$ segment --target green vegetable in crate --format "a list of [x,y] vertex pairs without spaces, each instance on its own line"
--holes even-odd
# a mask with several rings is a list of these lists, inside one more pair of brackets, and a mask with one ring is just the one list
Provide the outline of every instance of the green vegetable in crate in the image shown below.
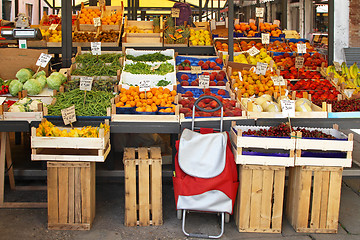
[[46,81],[46,76],[44,75],[39,75],[41,76],[37,76],[36,79],[37,80],[38,80],[41,85],[41,88],[44,88],[45,87],[47,82]]
[[45,76],[46,78],[46,72],[43,70],[40,71],[32,77],[35,78],[35,79],[41,76]]
[[16,73],[16,77],[21,83],[25,83],[28,79],[32,78],[33,73],[32,72],[30,69],[24,68],[22,69],[21,69]]
[[147,54],[146,54],[139,56],[136,57],[132,55],[126,55],[126,58],[133,61],[154,62],[164,62],[168,60],[171,60],[172,58],[171,56],[167,56],[163,54],[159,53],[161,52],[155,52],[157,53]]
[[[114,81],[113,79],[101,79],[93,81],[92,90],[95,91],[102,91],[113,92],[114,90],[114,85],[118,85],[118,81]],[[71,79],[73,80],[68,80],[64,85],[65,91],[70,91],[76,89],[78,89],[80,84],[80,79]]]
[[52,75],[55,76],[59,77],[61,79],[62,83],[66,82],[67,78],[65,75],[59,72],[52,72],[50,76]]
[[171,84],[171,81],[161,80],[155,85],[158,86],[167,86]]
[[22,91],[23,89],[23,84],[18,80],[12,80],[9,86],[9,90],[11,95],[13,96],[17,96],[18,92]]
[[60,77],[52,74],[47,78],[47,82],[48,86],[50,89],[59,90],[60,86],[62,83],[62,81]]
[[40,84],[38,80],[34,79],[29,79],[28,82],[27,80],[23,86],[23,89],[27,91],[29,95],[38,95],[42,90],[41,84]]
[[133,74],[149,74],[164,75],[166,74],[174,71],[174,67],[172,64],[168,63],[164,63],[160,65],[157,69],[151,70],[151,65],[146,64],[142,62],[137,62],[133,64],[129,64],[125,65],[125,67],[124,71],[129,72]]
[[124,55],[120,54],[108,54],[94,55],[90,53],[83,53],[85,54],[77,55],[75,59],[77,63],[81,63],[84,64],[96,62],[101,61],[105,63],[111,63],[118,62],[120,66],[120,64],[119,59]]

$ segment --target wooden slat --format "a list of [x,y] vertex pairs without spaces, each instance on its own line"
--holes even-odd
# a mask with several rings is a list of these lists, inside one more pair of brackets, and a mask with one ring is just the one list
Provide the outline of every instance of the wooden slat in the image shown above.
[[299,228],[304,228],[308,227],[308,222],[310,203],[310,195],[312,179],[312,173],[313,172],[309,171],[302,170],[300,174],[300,185],[301,183],[300,190],[299,203],[299,207],[301,207],[301,211],[298,211],[297,221],[297,225],[296,228],[301,227]]
[[58,180],[59,200],[59,223],[64,223],[62,224],[68,223],[68,168],[63,167],[58,169]]
[[342,169],[338,171],[334,171],[330,173],[329,190],[328,212],[327,215],[327,228],[330,229],[337,229],[338,227],[338,222],[340,203],[341,190],[342,178]]
[[320,224],[319,228],[324,229],[326,228],[327,216],[328,202],[329,192],[329,188],[330,172],[328,171],[323,171],[322,174],[322,192],[318,194],[321,194],[321,203],[320,208],[321,206],[320,213]]
[[252,184],[251,193],[250,214],[250,228],[260,228],[260,216],[262,188],[263,172],[262,170],[253,170]]
[[322,182],[322,172],[318,172],[316,171],[314,172],[313,191],[312,202],[311,213],[311,217],[310,228],[312,228],[316,229],[320,228],[320,214],[321,202]]
[[284,166],[282,170],[280,170],[274,171],[274,200],[273,204],[272,223],[272,229],[277,229],[281,230],[282,220],[283,204],[284,196],[285,176],[285,168]]
[[251,197],[252,181],[252,177],[253,173],[252,170],[246,169],[242,169],[241,165],[239,170],[241,179],[240,178],[239,195],[240,206],[239,209],[239,231],[242,229],[247,229],[249,228],[250,220],[250,211]]
[[79,167],[75,167],[74,170],[74,193],[74,219],[75,223],[82,223],[82,217],[81,219],[82,214],[81,199],[81,168]]
[[293,197],[294,203],[293,208],[294,208],[292,216],[292,221],[291,221],[294,227],[297,226],[298,219],[298,215],[301,208],[300,200],[301,186],[302,184],[301,179],[301,175],[302,167],[295,167],[295,174],[294,183],[295,187],[294,192],[294,199]]
[[84,168],[81,168],[81,198],[82,216],[82,223],[89,223],[90,221],[90,214],[91,210],[90,201],[90,168],[88,167]]
[[48,223],[48,229],[55,230],[90,230],[91,226],[91,224],[87,223],[89,224],[83,223],[85,224],[52,224]]
[[260,227],[262,229],[270,229],[271,217],[272,201],[271,201],[273,193],[273,174],[274,172],[270,170],[265,170],[263,171],[262,192],[261,202]]
[[7,133],[6,142],[6,152],[5,156],[8,170],[9,181],[10,187],[11,190],[15,190],[15,183],[13,167],[12,162],[11,148],[10,143],[10,137],[9,133]]
[[4,176],[5,168],[5,159],[6,147],[6,143],[7,133],[5,132],[1,132],[1,136],[0,151],[0,205],[4,203],[4,182],[5,174]]
[[150,214],[149,209],[150,211],[149,200],[150,200],[149,189],[150,185],[149,184],[149,168],[148,153],[147,148],[138,148],[138,153],[140,161],[139,166],[139,225],[142,226],[148,226],[150,223]]
[[288,183],[287,191],[286,206],[286,215],[291,224],[293,224],[292,219],[294,209],[294,205],[295,183],[294,179],[295,177],[295,167],[291,167],[289,168]]
[[[125,225],[128,226],[136,226],[137,216],[136,189],[136,168],[135,161],[124,160],[124,164],[125,184]],[[125,158],[126,148],[125,147],[124,156]],[[134,158],[135,156],[135,150],[133,156]]]
[[123,159],[124,161],[127,160],[135,160],[135,148],[125,148],[124,151]]
[[75,190],[75,176],[74,169],[73,167],[69,167],[69,181],[68,185],[69,189],[68,188],[69,193],[68,196],[69,196],[68,200],[69,212],[69,218],[68,222],[72,224],[74,223],[75,219],[74,208],[75,210],[75,200],[74,196]]
[[96,211],[96,163],[92,162],[90,166],[91,176],[91,180],[90,178],[91,184],[91,190],[90,194],[91,194],[90,198],[91,204],[91,213],[90,220],[91,222],[94,220]]
[[[150,165],[151,171],[151,204],[152,224],[155,225],[160,225],[163,223],[162,210],[162,169],[161,160],[154,160],[154,158],[151,167]],[[160,152],[160,156],[161,158],[161,154]]]
[[90,166],[90,162],[57,162],[49,161],[48,163],[48,167],[59,167],[57,168],[66,167],[75,167],[73,168],[80,167],[88,167]]
[[59,210],[58,205],[59,201],[58,196],[58,170],[57,168],[49,167],[49,163],[48,161],[47,174],[47,182],[48,188],[47,192],[48,198],[48,223],[50,224],[59,222]]

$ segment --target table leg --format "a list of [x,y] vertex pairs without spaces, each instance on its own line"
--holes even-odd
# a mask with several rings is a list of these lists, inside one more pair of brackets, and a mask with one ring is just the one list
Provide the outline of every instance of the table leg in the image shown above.
[[6,143],[6,132],[1,132],[1,136],[0,151],[0,205],[3,205],[4,203],[4,182],[5,178],[4,174],[5,170],[5,161]]
[[12,158],[11,151],[10,141],[10,137],[9,133],[6,133],[6,152],[5,156],[8,170],[9,181],[11,190],[15,190],[15,182],[14,175]]

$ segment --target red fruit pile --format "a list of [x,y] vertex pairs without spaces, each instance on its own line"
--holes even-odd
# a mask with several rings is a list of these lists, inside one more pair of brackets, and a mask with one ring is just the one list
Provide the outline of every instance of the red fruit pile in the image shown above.
[[191,62],[189,60],[185,60],[178,65],[178,70],[191,70],[191,65],[190,67]]
[[[226,74],[224,71],[219,71],[221,72],[211,72],[211,74],[207,72],[204,72],[203,75],[210,75],[210,79],[209,86],[225,86],[226,84],[225,80]],[[182,74],[180,78],[181,78],[181,83],[180,81],[181,86],[199,86],[199,80],[198,78],[190,83],[189,80],[189,76],[186,74]]]
[[10,100],[5,101],[3,104],[7,104],[8,108],[9,107],[15,103],[17,101]]
[[9,93],[9,86],[7,85],[3,85],[1,86],[0,95],[1,95]]
[[[224,110],[224,116],[232,117],[233,116],[240,116],[242,115],[242,111],[240,108],[236,107],[236,100],[223,99],[222,97],[207,91],[206,93],[201,95],[201,96],[208,95],[214,96],[220,100],[222,102]],[[189,99],[181,99],[179,102],[182,106],[181,110],[180,108],[180,113],[182,113],[187,117],[192,117],[192,109],[196,99],[192,97],[187,98]],[[208,110],[210,110],[214,109],[218,107],[218,103],[214,100],[210,99],[204,99],[198,103],[198,106]],[[221,110],[218,110],[214,112],[209,113],[201,111],[197,109],[196,109],[195,113],[195,117],[220,117],[221,115]]]
[[48,26],[50,26],[52,24],[59,24],[61,19],[61,18],[56,15],[52,15],[52,14],[48,16],[48,21],[44,21],[43,24],[43,25]]
[[323,78],[321,74],[319,72],[315,71],[306,71],[303,69],[299,69],[298,71],[295,67],[291,67],[289,70],[285,70],[280,73],[283,78],[288,79],[319,79]]
[[216,64],[222,64],[222,60],[219,58],[214,61],[216,62],[213,62],[209,60],[208,59],[205,63],[203,60],[201,60],[198,62],[198,66],[201,66],[202,70],[207,70],[211,69],[216,70],[221,70],[221,67]]
[[322,101],[327,99],[332,100],[338,99],[336,98],[339,93],[336,89],[329,81],[325,79],[321,80],[320,79],[312,80],[304,80],[304,79],[297,82],[294,85],[290,83],[289,86],[290,86],[292,91],[297,91],[297,92],[296,96],[300,98],[303,96],[303,91],[300,90],[304,90],[307,92],[312,95],[312,100],[314,101],[318,100]]
[[[327,103],[332,105],[332,112],[349,112],[360,111],[360,99],[348,99],[337,101],[338,100],[333,100],[325,99],[324,101]],[[313,101],[314,103],[315,104],[321,106],[321,102],[317,101]]]
[[307,130],[303,128],[299,128],[296,130],[302,132],[302,138],[315,138],[332,139],[337,139],[334,136],[324,133],[318,130]]
[[[304,57],[304,66],[306,67],[310,67],[314,70],[318,69],[317,68],[317,67],[321,67],[324,62],[324,67],[327,67],[327,61],[324,57],[324,56],[319,53],[315,53],[311,56],[308,52],[301,57]],[[282,66],[285,69],[289,69],[293,67],[295,67],[295,56],[291,56],[287,53],[285,54],[273,57],[273,58],[275,62],[278,66]]]

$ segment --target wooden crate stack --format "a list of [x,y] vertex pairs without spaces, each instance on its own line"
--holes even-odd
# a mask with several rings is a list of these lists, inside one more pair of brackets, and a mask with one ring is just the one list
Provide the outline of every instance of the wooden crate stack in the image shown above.
[[[240,164],[239,169],[239,189],[234,212],[236,225],[239,232],[258,232],[281,233],[285,180],[285,166],[293,166],[294,162],[295,140],[295,133],[292,133],[291,138],[244,137],[241,132],[254,127],[244,126],[235,126],[233,122],[230,135],[233,146],[233,151],[237,164]],[[286,149],[289,155],[288,157],[266,156],[257,156],[243,155],[243,148],[282,149]]]
[[159,147],[153,147],[149,148],[125,148],[123,157],[125,177],[125,226],[136,226],[163,225],[162,208],[162,170],[161,163],[162,165],[161,151]]
[[[338,127],[334,124],[334,129],[317,129],[335,136],[337,140],[327,139],[323,140],[317,139],[302,139],[300,133],[298,133],[296,147],[295,167],[289,169],[289,177],[287,193],[286,212],[287,217],[290,223],[294,228],[296,232],[317,233],[336,233],[338,229],[338,224],[343,167],[351,167],[353,144],[353,133],[346,136],[338,131]],[[301,152],[305,150],[316,151],[333,151],[346,153],[344,158],[301,157]],[[341,140],[337,139],[344,138]]]

